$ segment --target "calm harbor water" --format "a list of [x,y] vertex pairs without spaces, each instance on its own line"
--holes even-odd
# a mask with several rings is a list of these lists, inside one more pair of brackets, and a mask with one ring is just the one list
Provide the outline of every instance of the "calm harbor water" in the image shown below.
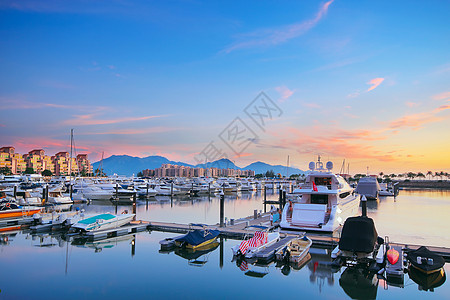
[[[447,281],[432,292],[419,290],[418,286],[406,273],[402,287],[388,285],[383,279],[343,268],[334,274],[328,264],[331,260],[329,256],[313,250],[310,261],[299,270],[274,264],[267,266],[239,265],[232,261],[231,247],[240,242],[231,239],[218,241],[209,253],[194,253],[183,251],[160,253],[159,240],[177,234],[158,232],[142,232],[132,236],[122,237],[96,243],[66,242],[64,236],[47,234],[33,235],[25,231],[10,233],[8,241],[0,244],[0,299],[59,299],[102,298],[124,299],[135,298],[169,299],[174,298],[192,299],[259,298],[267,299],[299,296],[314,299],[333,299],[370,298],[374,299],[417,298],[450,299],[450,285]],[[376,202],[369,202],[369,216],[373,218],[380,236],[390,235],[390,241],[450,247],[450,233],[446,223],[450,210],[450,191],[428,190],[402,190],[397,198],[383,198]],[[219,221],[219,199],[214,197],[188,198],[176,198],[158,197],[150,201],[139,201],[137,209],[137,219],[186,223],[194,222],[212,224]],[[228,219],[252,215],[254,209],[264,210],[261,195],[251,193],[226,197],[225,214]],[[115,212],[115,206],[95,203],[90,205],[78,205],[88,212]],[[132,206],[119,206],[116,210],[130,209]],[[446,273],[450,272],[450,266],[445,264]],[[277,195],[268,195],[269,199],[275,199]]]

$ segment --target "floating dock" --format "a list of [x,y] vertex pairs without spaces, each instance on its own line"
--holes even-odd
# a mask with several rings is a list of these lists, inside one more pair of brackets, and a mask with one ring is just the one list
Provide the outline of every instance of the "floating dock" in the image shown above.
[[[93,241],[145,231],[149,230],[178,233],[186,233],[190,230],[195,229],[202,229],[203,227],[194,225],[164,222],[151,222],[142,220],[132,222],[128,225],[113,229],[86,233],[83,237]],[[271,227],[278,227],[276,223],[275,226],[270,226],[269,213],[246,217],[238,220],[234,220],[222,228],[218,224],[206,226],[209,228],[219,230],[222,237],[233,239],[243,239],[251,237],[257,229],[248,228],[255,225]],[[305,234],[313,241],[312,247],[326,249],[333,249],[339,242],[338,234],[323,234],[315,232],[309,232]],[[0,233],[6,233],[11,230],[16,230],[27,227],[33,223],[33,217],[22,217],[18,218],[0,220]],[[428,249],[442,256],[448,262],[450,262],[450,248],[431,246],[427,246]],[[405,253],[418,249],[421,245],[398,243],[390,242],[390,245],[401,247]],[[281,230],[281,234],[287,237],[296,237],[302,234],[302,231]]]

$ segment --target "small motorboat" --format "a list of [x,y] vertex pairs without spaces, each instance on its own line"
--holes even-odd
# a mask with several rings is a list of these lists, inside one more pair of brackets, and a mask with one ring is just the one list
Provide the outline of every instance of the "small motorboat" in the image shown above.
[[124,225],[130,222],[134,218],[135,214],[124,214],[116,215],[108,213],[104,213],[83,219],[75,223],[71,228],[84,232],[89,232],[110,229],[116,228]]
[[14,201],[6,198],[0,202],[0,219],[7,218],[22,217],[31,216],[41,211],[41,208],[32,207],[28,206],[21,206],[19,205]]
[[253,237],[245,240],[231,248],[234,256],[242,255],[246,257],[245,258],[249,259],[254,257],[258,252],[275,243],[280,239],[280,232],[270,232],[266,231],[256,231],[253,236]]
[[[209,229],[206,225],[202,224],[190,224],[191,230],[186,234],[182,236],[178,237],[174,239],[175,246],[180,247],[192,249],[199,249],[215,241],[221,231],[214,229]],[[201,227],[201,229],[193,229],[196,227]]]
[[424,246],[422,246],[416,250],[411,251],[407,254],[407,258],[410,264],[410,267],[414,268],[426,274],[429,274],[440,271],[440,269],[444,266],[445,262],[443,257],[431,251]]
[[281,248],[276,251],[275,256],[278,262],[282,260],[297,264],[301,262],[307,255],[312,244],[312,241],[306,236],[302,236],[304,237],[292,239],[286,246]]
[[365,216],[359,216],[357,217],[351,217],[346,220],[344,224],[338,246],[333,250],[331,256],[334,260],[332,264],[334,267],[339,268],[346,263],[359,264],[365,264],[370,266],[373,271],[379,271],[384,263],[385,253],[386,247],[381,247],[385,240],[378,236],[373,220]]

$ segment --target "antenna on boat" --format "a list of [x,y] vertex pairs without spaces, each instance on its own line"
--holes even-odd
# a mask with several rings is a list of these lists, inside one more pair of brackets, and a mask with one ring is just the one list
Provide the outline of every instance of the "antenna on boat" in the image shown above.
[[319,170],[323,170],[323,162],[320,161],[321,157],[320,158],[320,153],[318,156],[318,160],[316,164],[316,169]]

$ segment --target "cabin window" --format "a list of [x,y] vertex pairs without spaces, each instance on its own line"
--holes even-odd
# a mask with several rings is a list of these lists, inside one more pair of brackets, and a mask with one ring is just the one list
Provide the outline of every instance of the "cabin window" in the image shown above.
[[343,199],[344,198],[345,198],[350,195],[350,192],[346,192],[339,195],[339,197]]
[[314,178],[314,183],[317,185],[327,186],[331,186],[331,178],[329,177],[318,177]]
[[323,204],[327,205],[328,203],[328,195],[315,194],[311,194],[311,204]]

